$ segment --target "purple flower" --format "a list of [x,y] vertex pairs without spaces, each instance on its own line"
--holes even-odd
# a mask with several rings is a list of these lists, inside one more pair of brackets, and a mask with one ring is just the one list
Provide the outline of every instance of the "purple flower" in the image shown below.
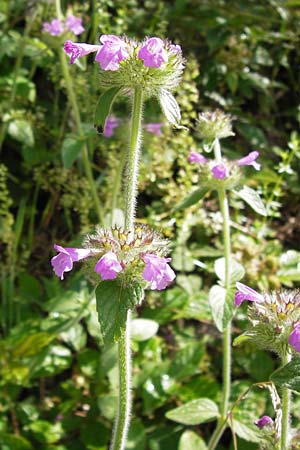
[[152,67],[159,68],[163,63],[168,61],[168,56],[166,51],[164,48],[164,42],[160,38],[154,37],[149,39],[148,39],[138,52],[138,58],[143,59],[145,67]]
[[112,280],[116,278],[118,273],[122,271],[123,269],[122,265],[120,263],[117,258],[117,257],[114,253],[110,251],[102,256],[99,260],[95,266],[94,271],[101,275],[102,280]]
[[174,280],[176,276],[172,269],[167,263],[171,261],[171,258],[160,257],[154,254],[144,254],[142,258],[146,264],[146,265],[142,274],[143,278],[151,283],[150,288],[152,290],[162,290],[166,288],[168,284]]
[[90,249],[64,248],[54,243],[54,247],[59,253],[51,259],[51,264],[56,275],[62,280],[64,279],[64,273],[72,270],[73,266],[73,262],[89,257],[92,253],[94,252]]
[[75,35],[79,35],[85,31],[84,27],[82,25],[82,19],[80,18],[78,18],[73,15],[70,15],[66,18],[65,23],[65,24],[69,30],[73,32]]
[[266,415],[264,416],[263,416],[259,419],[254,422],[254,423],[257,427],[261,429],[265,427],[266,426],[274,424],[272,418]]
[[263,296],[251,288],[246,285],[242,284],[244,283],[237,282],[236,285],[238,292],[236,292],[234,302],[235,306],[240,306],[242,302],[246,300],[248,301],[252,301],[260,303],[264,300]]
[[127,44],[123,40],[118,37],[114,35],[102,35],[100,38],[100,42],[103,44],[100,50],[97,54],[95,60],[100,63],[100,65],[103,70],[107,70],[116,71],[119,67],[119,63],[123,60],[127,59],[129,55],[128,48]]
[[105,123],[103,134],[104,135],[102,136],[109,137],[113,136],[114,132],[114,129],[118,127],[119,125],[119,119],[113,116],[107,116]]
[[226,165],[222,163],[213,167],[211,171],[215,179],[223,179],[229,176],[229,170],[226,166]]
[[158,136],[162,136],[162,133],[161,128],[163,125],[163,123],[147,123],[149,124],[145,124],[144,127],[147,131]]
[[99,52],[102,46],[98,45],[93,45],[82,43],[75,43],[71,40],[67,40],[64,44],[64,50],[66,53],[71,55],[71,58],[70,63],[73,64],[77,58],[81,57],[93,52]]
[[259,152],[258,151],[255,151],[251,152],[246,156],[238,160],[237,162],[239,166],[243,166],[247,165],[249,166],[253,166],[255,170],[260,170],[261,166],[260,164],[256,162],[256,160],[258,157],[259,156]]
[[44,22],[43,25],[42,31],[45,32],[47,32],[53,36],[57,36],[62,34],[64,31],[64,27],[62,22],[58,19],[53,19],[50,23],[48,22]]
[[294,330],[291,333],[288,340],[289,344],[294,348],[296,352],[300,352],[300,323],[296,323],[294,326]]
[[188,161],[191,163],[198,163],[202,164],[206,163],[207,159],[202,155],[201,154],[194,151],[191,151],[189,156]]
[[177,44],[171,44],[169,48],[171,52],[177,54],[182,52],[181,46]]

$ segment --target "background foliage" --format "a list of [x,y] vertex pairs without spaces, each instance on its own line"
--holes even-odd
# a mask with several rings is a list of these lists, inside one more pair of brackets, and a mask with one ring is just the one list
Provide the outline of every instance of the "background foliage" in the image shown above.
[[[177,272],[176,285],[161,293],[149,292],[133,326],[134,374],[134,416],[127,448],[139,450],[200,449],[213,430],[213,423],[201,425],[199,419],[185,418],[185,413],[174,408],[203,396],[217,403],[220,395],[220,335],[213,324],[208,302],[208,289],[215,281],[214,260],[222,255],[220,216],[215,197],[209,193],[196,204],[188,207],[182,202],[196,186],[196,170],[186,162],[190,150],[202,150],[194,129],[197,112],[218,107],[235,116],[235,137],[225,141],[224,151],[229,158],[240,158],[255,149],[260,151],[263,170],[254,175],[249,168],[247,184],[259,190],[268,211],[268,217],[257,216],[239,197],[232,197],[233,252],[246,269],[246,282],[261,289],[298,286],[300,280],[299,213],[300,194],[299,171],[299,33],[300,5],[298,0],[239,1],[205,0],[150,1],[92,0],[88,2],[65,2],[62,8],[82,17],[86,30],[81,39],[94,44],[101,33],[135,36],[141,39],[146,35],[166,37],[182,46],[187,63],[183,81],[176,96],[182,110],[183,122],[190,130],[173,130],[165,123],[161,138],[145,132],[141,168],[138,219],[160,229],[174,241],[172,263]],[[97,221],[80,154],[83,145],[87,145],[106,222],[109,225],[112,203],[119,218],[122,206],[121,184],[122,164],[128,126],[128,110],[121,100],[114,105],[114,114],[121,118],[121,126],[111,139],[99,135],[93,127],[93,114],[100,92],[97,82],[97,65],[88,59],[70,68],[84,131],[80,136],[76,128],[58,55],[64,39],[41,33],[42,23],[56,16],[54,5],[49,2],[6,0],[0,4],[1,112],[0,214],[1,260],[0,422],[0,444],[3,450],[42,449],[103,450],[107,448],[115,405],[117,379],[115,347],[102,347],[95,309],[93,286],[87,279],[84,267],[61,282],[54,277],[49,264],[53,242],[78,247],[84,233],[93,231]],[[278,363],[273,357],[244,344],[234,349],[234,399],[254,382],[267,380]],[[265,412],[272,414],[268,395],[254,389],[236,409],[234,429],[241,449],[256,449],[259,439],[252,421]],[[145,112],[145,123],[162,121],[157,103],[148,103]],[[238,313],[235,332],[239,335],[245,323],[244,311]],[[220,450],[233,448],[229,431],[223,438]],[[299,397],[295,402],[295,419],[299,419]],[[214,420],[213,410],[207,420]]]

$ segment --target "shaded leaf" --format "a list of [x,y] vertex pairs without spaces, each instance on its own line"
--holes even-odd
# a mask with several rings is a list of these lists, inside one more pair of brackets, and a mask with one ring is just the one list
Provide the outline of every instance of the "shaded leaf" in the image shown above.
[[5,448],[8,448],[12,450],[28,450],[32,449],[31,443],[21,436],[17,436],[12,434],[0,432],[0,440],[1,448],[4,448],[1,446],[8,446]]
[[103,132],[105,124],[106,119],[109,114],[114,101],[122,88],[120,87],[112,87],[104,92],[99,98],[96,106],[94,118],[94,125],[99,132]]
[[84,145],[84,141],[78,136],[67,136],[62,143],[61,152],[62,161],[64,168],[69,169],[77,159]]
[[300,392],[300,361],[299,357],[295,357],[288,364],[283,367],[278,369],[271,374],[270,379],[272,381],[278,386],[282,387],[286,387],[290,389],[295,391]]
[[166,417],[171,420],[187,425],[195,425],[210,421],[215,419],[219,417],[219,413],[217,405],[211,400],[207,398],[199,398],[191,401],[179,407],[169,411],[166,413]]
[[179,211],[179,210],[188,208],[189,207],[199,202],[205,195],[208,191],[208,189],[206,188],[198,188],[192,192],[180,203],[173,208],[173,212]]

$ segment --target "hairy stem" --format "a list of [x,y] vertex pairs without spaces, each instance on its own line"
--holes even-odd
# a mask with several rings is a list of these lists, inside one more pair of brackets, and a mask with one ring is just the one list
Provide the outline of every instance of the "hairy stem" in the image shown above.
[[[288,447],[289,434],[290,422],[290,416],[291,396],[291,392],[288,388],[284,387],[282,389],[282,416],[281,427],[280,450],[286,450]],[[290,355],[287,351],[282,358],[282,365],[285,366],[291,359]]]
[[[118,341],[119,369],[119,397],[118,408],[110,450],[123,450],[125,449],[130,420],[131,402],[130,388],[131,384],[131,365],[130,342],[130,327],[131,311],[128,309],[126,325]],[[133,106],[132,111],[130,140],[127,158],[125,196],[125,229],[133,232],[135,213],[136,199],[137,191],[138,169],[139,158],[141,139],[141,126],[143,106],[143,97],[141,88],[136,88],[133,97]]]

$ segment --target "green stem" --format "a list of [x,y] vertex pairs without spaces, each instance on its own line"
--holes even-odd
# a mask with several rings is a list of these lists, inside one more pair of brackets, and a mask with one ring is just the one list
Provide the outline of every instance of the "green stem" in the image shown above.
[[[226,419],[228,410],[231,387],[231,329],[232,327],[230,320],[223,332],[223,387],[221,405],[221,415],[216,428],[211,438],[209,445],[208,450],[214,450],[216,447],[226,427]],[[231,250],[230,227],[230,219],[228,199],[224,188],[219,188],[218,191],[219,204],[223,220],[223,239],[225,263],[225,288],[227,292],[230,288],[231,281],[230,280],[230,266]],[[220,143],[218,139],[215,140],[214,148],[215,158],[217,162],[221,162],[222,158]]]
[[[125,449],[130,420],[131,402],[130,388],[131,384],[131,364],[130,341],[130,329],[131,311],[128,309],[126,325],[118,341],[119,369],[119,397],[118,408],[110,450],[123,450]],[[133,232],[137,189],[138,171],[138,167],[141,139],[141,126],[143,106],[143,97],[141,88],[136,88],[134,92],[131,125],[130,142],[127,157],[126,180],[125,203],[125,229]]]
[[[66,85],[69,100],[72,107],[78,134],[79,138],[83,140],[85,139],[79,110],[75,93],[71,76],[69,70],[67,61],[66,56],[62,50],[60,50],[59,53],[62,70]],[[99,222],[102,224],[104,223],[104,219],[102,210],[98,195],[93,176],[91,165],[89,158],[88,149],[85,143],[82,150],[82,159],[84,170],[90,186],[91,192],[93,198],[93,202],[95,207]]]
[[113,187],[112,197],[111,204],[111,225],[114,226],[115,224],[115,214],[117,206],[118,195],[120,191],[122,174],[123,173],[126,157],[126,153],[124,150],[121,155],[121,158],[116,169],[115,180]]
[[[282,391],[282,414],[281,427],[280,450],[286,450],[288,447],[290,420],[291,393],[289,389],[283,386]],[[287,351],[282,358],[282,365],[285,366],[291,359],[290,355]]]

